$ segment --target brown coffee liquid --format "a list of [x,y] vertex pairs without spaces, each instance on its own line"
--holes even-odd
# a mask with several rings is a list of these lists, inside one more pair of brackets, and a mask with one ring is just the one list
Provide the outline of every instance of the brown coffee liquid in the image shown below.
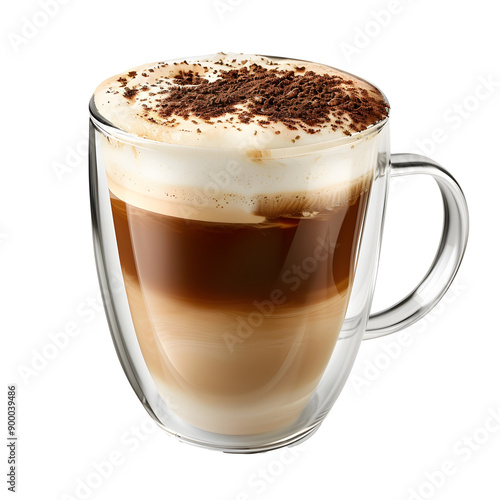
[[133,321],[144,358],[162,396],[176,413],[194,426],[210,431],[228,434],[248,434],[270,431],[288,424],[298,416],[314,391],[330,358],[343,322],[354,274],[362,222],[368,194],[365,190],[344,204],[308,217],[281,217],[254,224],[206,222],[173,217],[148,211],[126,203],[110,193],[119,254]]

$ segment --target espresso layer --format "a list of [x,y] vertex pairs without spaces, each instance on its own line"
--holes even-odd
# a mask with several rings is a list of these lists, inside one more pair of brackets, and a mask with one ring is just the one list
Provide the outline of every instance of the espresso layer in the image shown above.
[[201,307],[234,303],[251,308],[254,302],[268,299],[273,290],[281,290],[288,304],[306,303],[327,298],[333,293],[342,293],[347,289],[354,264],[353,246],[358,238],[367,195],[366,191],[340,205],[311,217],[283,217],[253,224],[206,222],[167,216],[142,209],[124,202],[111,193],[112,205],[122,267],[127,274],[134,275],[136,270],[140,282],[158,291],[180,299],[192,301]]

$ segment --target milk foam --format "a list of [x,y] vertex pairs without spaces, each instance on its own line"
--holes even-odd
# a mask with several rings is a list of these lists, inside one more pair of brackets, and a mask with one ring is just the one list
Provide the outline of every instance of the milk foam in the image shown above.
[[[343,80],[338,89],[353,95],[352,89],[364,89],[373,97],[385,103],[384,96],[374,86],[359,78],[334,68],[316,63],[256,55],[219,53],[212,55],[190,58],[180,61],[169,61],[143,65],[105,80],[95,91],[94,100],[98,112],[117,127],[133,135],[166,143],[214,148],[263,149],[285,148],[295,145],[316,144],[350,135],[349,126],[353,122],[348,111],[340,115],[333,113],[338,109],[331,105],[331,115],[343,122],[335,130],[325,124],[307,124],[308,133],[300,129],[290,129],[283,123],[274,121],[262,123],[256,117],[247,123],[239,119],[238,113],[228,113],[213,119],[204,119],[191,114],[184,116],[175,115],[173,120],[161,116],[161,100],[173,89],[178,86],[179,75],[192,71],[201,78],[210,82],[218,79],[221,71],[251,67],[255,64],[271,70],[290,71],[297,75],[302,75],[309,71],[322,75],[333,75]],[[124,96],[124,88],[138,93],[129,97]],[[244,103],[236,108],[244,108]]]
[[[369,186],[376,166],[383,123],[374,124],[366,130],[349,136],[342,131],[324,127],[311,134],[289,129],[282,123],[270,123],[266,128],[254,123],[237,123],[237,127],[228,126],[231,117],[225,116],[221,123],[181,117],[171,126],[154,123],[144,116],[141,101],[125,99],[120,91],[120,78],[133,80],[135,86],[154,81],[168,89],[179,67],[173,63],[140,66],[130,72],[110,78],[100,85],[94,95],[96,111],[115,126],[93,121],[101,133],[96,134],[97,150],[105,164],[110,190],[120,199],[144,209],[164,214],[201,220],[257,222],[268,216],[291,215],[309,215],[347,202]],[[326,66],[296,60],[274,60],[260,56],[215,54],[217,55],[186,60],[185,66],[202,71],[209,78],[217,78],[213,71],[221,68],[220,60],[224,69],[257,63],[263,66],[281,69],[305,68],[317,73],[343,75],[354,85],[367,89],[375,89],[370,84],[347,74]]]

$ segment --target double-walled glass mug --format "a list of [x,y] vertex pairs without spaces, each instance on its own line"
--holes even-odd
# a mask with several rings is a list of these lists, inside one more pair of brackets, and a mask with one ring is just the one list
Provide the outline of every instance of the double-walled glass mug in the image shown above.
[[[159,426],[182,441],[212,449],[239,453],[264,451],[300,442],[314,433],[328,413],[345,384],[362,340],[395,332],[421,319],[443,296],[455,276],[465,250],[468,232],[467,204],[459,185],[442,167],[422,155],[390,154],[388,106],[384,117],[363,130],[307,141],[294,140],[277,148],[254,132],[257,141],[233,139],[228,145],[162,140],[134,133],[102,114],[94,94],[90,103],[90,191],[96,263],[109,326],[119,359],[132,387],[146,409]],[[392,307],[375,314],[370,313],[379,256],[389,180],[396,176],[430,175],[439,186],[445,208],[441,242],[429,271],[413,291]],[[133,85],[138,70],[124,75],[119,90],[129,103],[147,84]],[[178,84],[196,85],[194,74],[184,71],[175,76],[189,79]],[[286,58],[266,58],[275,64],[286,64]],[[219,133],[236,134],[232,129],[219,127]],[[204,126],[210,127],[217,119],[207,119]]]

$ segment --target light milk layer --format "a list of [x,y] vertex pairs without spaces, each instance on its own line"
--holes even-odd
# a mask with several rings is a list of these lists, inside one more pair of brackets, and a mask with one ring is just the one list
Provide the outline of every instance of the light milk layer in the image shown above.
[[125,277],[126,287],[134,323],[143,355],[153,378],[163,398],[176,413],[192,425],[211,432],[240,435],[271,431],[289,424],[300,414],[318,384],[335,346],[347,306],[348,290],[330,299],[300,307],[284,307],[266,316],[259,309],[211,308],[173,299],[146,286],[140,287],[135,280]]

